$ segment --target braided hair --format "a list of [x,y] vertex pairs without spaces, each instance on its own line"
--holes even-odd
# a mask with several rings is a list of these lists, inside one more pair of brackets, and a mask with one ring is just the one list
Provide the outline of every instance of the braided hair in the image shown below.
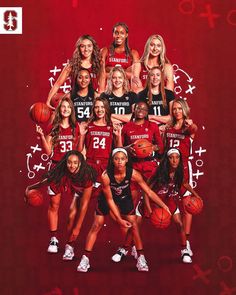
[[[66,175],[71,178],[72,182],[77,183],[83,183],[90,180],[95,183],[96,177],[96,173],[94,169],[89,165],[87,163],[84,158],[84,157],[80,152],[75,150],[70,150],[72,151],[67,152],[63,157],[52,170],[48,171],[44,176],[44,178],[47,178],[47,183],[53,182],[57,185],[59,185],[63,177]],[[67,164],[68,158],[72,155],[73,155],[77,156],[80,163],[80,167],[78,171],[74,174],[70,175],[68,172]]]

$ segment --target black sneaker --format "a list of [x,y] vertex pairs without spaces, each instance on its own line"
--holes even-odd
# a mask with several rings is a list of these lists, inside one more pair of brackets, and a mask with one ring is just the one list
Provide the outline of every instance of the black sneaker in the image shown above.
[[117,250],[116,254],[113,255],[111,259],[115,262],[120,262],[122,258],[123,257],[127,255],[128,251],[129,250],[125,250],[125,249],[121,247]]

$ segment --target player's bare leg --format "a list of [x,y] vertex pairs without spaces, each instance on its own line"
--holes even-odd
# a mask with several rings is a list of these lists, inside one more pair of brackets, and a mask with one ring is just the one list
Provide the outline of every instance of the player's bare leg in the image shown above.
[[98,233],[101,229],[104,223],[105,219],[105,217],[101,215],[95,215],[95,217],[91,228],[89,232],[86,240],[85,249],[80,262],[77,268],[77,271],[82,272],[87,272],[90,267],[89,260],[90,255],[97,238]]
[[58,212],[60,204],[61,196],[61,194],[56,194],[58,195],[51,196],[48,211],[48,216],[49,226],[51,237],[49,245],[47,251],[50,253],[57,253],[58,251],[58,241],[57,237],[58,221]]
[[173,219],[177,227],[177,229],[180,235],[181,243],[181,257],[183,262],[186,263],[192,263],[192,261],[190,253],[188,249],[187,250],[186,237],[184,225],[182,221],[180,213],[178,213],[173,215]]
[[136,267],[137,267],[139,271],[147,271],[149,270],[146,259],[145,260],[143,245],[139,230],[139,225],[138,227],[136,215],[127,215],[126,218],[128,221],[132,223],[131,232],[132,230],[132,235],[137,251],[138,255]]
[[95,217],[91,228],[87,236],[85,248],[86,251],[92,251],[92,250],[97,238],[97,236],[103,225],[105,220],[105,217],[101,215],[95,215]]
[[67,228],[68,232],[72,232],[71,231],[74,226],[76,215],[78,211],[77,204],[77,199],[78,198],[74,197],[70,206],[69,213]]

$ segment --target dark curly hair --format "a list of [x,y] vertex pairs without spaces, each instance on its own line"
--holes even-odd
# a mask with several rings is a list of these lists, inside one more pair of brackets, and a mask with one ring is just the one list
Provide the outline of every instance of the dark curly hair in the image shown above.
[[[168,185],[171,179],[170,178],[170,174],[171,168],[168,156],[167,155],[169,148],[165,153],[158,168],[156,173],[152,178],[149,183],[153,186],[158,185]],[[180,154],[180,161],[178,166],[175,171],[174,178],[174,183],[177,189],[179,190],[181,187],[183,183],[184,175],[184,171],[182,157],[181,152]]]
[[[51,182],[55,182],[56,186],[60,184],[62,178],[66,175],[71,178],[72,182],[77,183],[83,183],[90,180],[93,182],[97,181],[96,180],[96,172],[90,165],[89,166],[85,160],[83,155],[79,152],[75,150],[70,150],[72,151],[67,152],[63,157],[56,165],[53,169],[47,172],[43,177],[44,179],[47,178],[47,182],[49,183]],[[79,171],[75,174],[72,175],[68,174],[68,170],[67,165],[68,158],[72,155],[73,155],[77,156],[80,162],[80,166]]]

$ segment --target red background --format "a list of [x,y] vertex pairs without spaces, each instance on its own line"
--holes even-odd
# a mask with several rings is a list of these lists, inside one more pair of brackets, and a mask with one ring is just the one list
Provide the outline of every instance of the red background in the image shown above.
[[[0,35],[1,105],[1,180],[0,251],[1,255],[0,288],[1,294],[144,294],[232,294],[236,292],[236,251],[235,212],[236,207],[234,183],[235,159],[235,121],[234,117],[235,109],[234,97],[235,61],[236,1],[196,1],[192,0],[159,1],[155,0],[137,1],[130,0],[110,1],[87,0],[47,1],[9,1],[1,1],[1,6],[10,6],[23,7],[23,35]],[[87,274],[76,273],[77,260],[66,264],[61,259],[63,248],[57,256],[49,256],[46,252],[46,244],[48,240],[46,214],[47,204],[40,208],[28,208],[23,201],[23,191],[30,182],[27,177],[26,156],[31,145],[37,141],[33,124],[28,115],[29,106],[37,101],[45,101],[50,88],[49,80],[50,70],[66,61],[72,54],[76,40],[83,34],[90,34],[95,37],[100,47],[108,46],[112,39],[111,31],[114,24],[119,21],[127,22],[130,31],[129,38],[130,46],[142,53],[145,42],[150,35],[157,33],[164,37],[167,48],[167,55],[172,62],[177,64],[194,78],[195,91],[188,100],[193,118],[199,126],[199,132],[195,144],[203,147],[208,151],[202,157],[204,175],[199,178],[197,190],[204,200],[204,212],[195,218],[191,237],[195,255],[193,265],[182,265],[179,260],[178,238],[173,225],[168,231],[157,231],[146,222],[143,229],[143,236],[150,272],[143,274],[136,271],[134,261],[130,258],[118,265],[110,263],[110,257],[121,240],[118,227],[107,220],[107,226],[99,237],[92,259],[92,271]],[[79,241],[77,254],[80,258],[86,235],[91,224],[94,205],[94,200],[91,204]],[[60,216],[61,228],[65,229],[69,201],[64,199]],[[212,20],[204,15],[208,9],[219,16]],[[198,268],[205,272],[205,278],[199,277]],[[62,243],[66,236],[64,231],[62,237]]]

